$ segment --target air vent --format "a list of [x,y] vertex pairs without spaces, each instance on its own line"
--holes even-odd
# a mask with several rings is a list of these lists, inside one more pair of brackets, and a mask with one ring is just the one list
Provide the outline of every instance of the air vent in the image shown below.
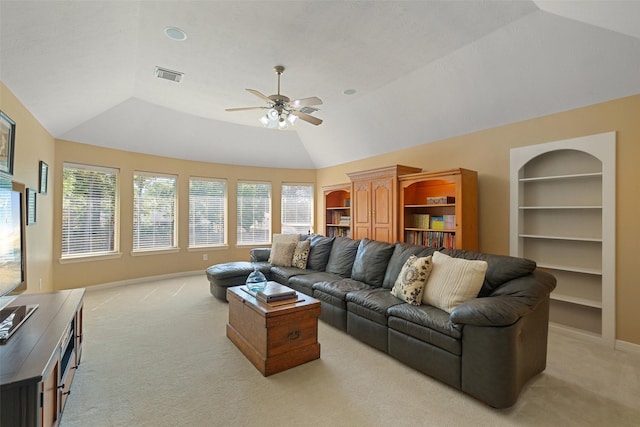
[[183,79],[184,73],[163,68],[157,66],[155,69],[155,74],[157,77],[175,82],[179,82]]
[[319,111],[319,109],[311,107],[306,106],[306,107],[301,108],[299,111],[303,113],[310,114],[315,113],[313,112]]

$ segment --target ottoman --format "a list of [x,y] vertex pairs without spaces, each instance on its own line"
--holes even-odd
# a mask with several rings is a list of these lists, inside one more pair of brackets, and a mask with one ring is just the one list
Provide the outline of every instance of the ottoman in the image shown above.
[[206,274],[210,284],[210,293],[215,297],[221,300],[227,301],[227,296],[226,292],[228,287],[236,286],[244,284],[249,274],[257,267],[265,276],[270,281],[270,269],[271,265],[267,262],[258,262],[236,261],[213,265],[206,270]]

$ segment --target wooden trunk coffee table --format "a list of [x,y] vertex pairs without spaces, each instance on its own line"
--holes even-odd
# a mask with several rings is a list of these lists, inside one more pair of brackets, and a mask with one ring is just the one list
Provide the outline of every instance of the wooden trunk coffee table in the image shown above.
[[227,288],[227,298],[229,306],[229,321],[226,327],[227,336],[265,377],[319,358],[320,354],[320,345],[317,339],[318,319],[321,308],[320,301],[299,292],[295,299],[266,303],[257,299],[247,292],[245,285]]

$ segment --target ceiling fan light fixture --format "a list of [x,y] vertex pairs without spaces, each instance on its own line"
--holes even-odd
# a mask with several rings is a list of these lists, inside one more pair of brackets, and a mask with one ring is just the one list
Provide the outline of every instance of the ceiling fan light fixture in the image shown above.
[[293,126],[296,122],[298,118],[298,117],[292,114],[289,114],[287,118],[287,121]]
[[268,119],[273,120],[277,120],[279,116],[279,114],[277,110],[273,108],[272,108],[267,111],[267,115]]

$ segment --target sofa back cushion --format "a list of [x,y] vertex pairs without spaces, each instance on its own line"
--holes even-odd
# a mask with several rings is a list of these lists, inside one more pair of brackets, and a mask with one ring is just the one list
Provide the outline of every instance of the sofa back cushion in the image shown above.
[[394,250],[387,267],[383,282],[382,287],[388,289],[392,289],[404,265],[411,255],[415,255],[419,258],[428,256],[433,254],[436,249],[422,246],[399,242],[395,244]]
[[336,237],[333,243],[325,271],[331,273],[339,275],[343,277],[350,277],[360,241],[342,237]]
[[536,267],[536,262],[528,259],[502,255],[488,254],[465,250],[460,250],[444,249],[443,253],[455,258],[462,258],[470,260],[482,260],[487,262],[488,266],[482,287],[478,296],[483,297],[489,295],[502,284],[510,280],[524,276],[533,272]]
[[319,271],[325,271],[326,265],[328,261],[334,239],[333,237],[327,237],[315,234],[309,236],[310,244],[310,249],[307,261],[307,269]]
[[372,240],[365,238],[360,241],[354,262],[351,274],[352,279],[374,286],[380,287],[382,285],[385,273],[390,259],[393,253],[395,244]]

